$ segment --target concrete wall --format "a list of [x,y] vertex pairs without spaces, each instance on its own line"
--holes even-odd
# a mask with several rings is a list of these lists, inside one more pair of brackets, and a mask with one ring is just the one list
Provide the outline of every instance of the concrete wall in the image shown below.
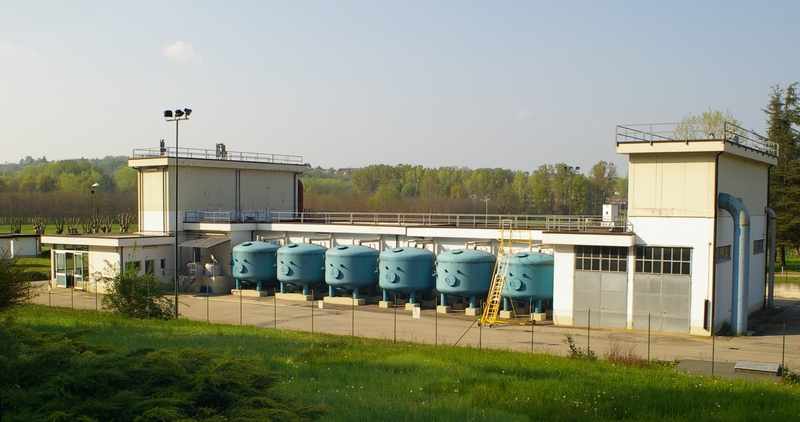
[[629,160],[629,193],[628,217],[660,216],[665,217],[713,217],[716,207],[715,180],[715,154],[698,152],[689,154],[679,154],[671,153],[630,155]]
[[775,282],[775,298],[796,299],[800,299],[800,283],[781,283]]

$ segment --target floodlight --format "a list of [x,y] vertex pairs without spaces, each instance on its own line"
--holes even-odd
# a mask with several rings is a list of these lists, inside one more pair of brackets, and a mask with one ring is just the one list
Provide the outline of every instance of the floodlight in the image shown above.
[[178,109],[177,111],[176,109],[174,113],[176,118],[179,118],[183,116],[184,114],[184,112],[182,110]]
[[165,110],[164,113],[164,117],[167,118],[172,118],[173,116],[173,112],[170,110]]
[[192,111],[191,109],[186,108],[183,110],[186,116],[187,117],[191,115]]

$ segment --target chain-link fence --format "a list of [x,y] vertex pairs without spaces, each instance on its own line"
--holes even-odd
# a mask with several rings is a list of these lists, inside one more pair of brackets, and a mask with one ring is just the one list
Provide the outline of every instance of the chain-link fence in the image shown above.
[[[663,332],[669,322],[651,315],[636,315],[637,329],[627,330],[625,320],[601,310],[572,313],[572,325],[554,325],[552,317],[544,321],[531,321],[530,313],[488,326],[478,325],[476,316],[469,316],[463,308],[439,314],[435,302],[427,302],[422,306],[410,306],[397,299],[379,304],[377,300],[367,300],[364,306],[333,304],[317,293],[312,301],[300,294],[278,297],[271,291],[268,297],[244,297],[237,295],[182,294],[179,298],[179,311],[182,318],[218,323],[350,336],[441,345],[503,349],[559,355],[586,356],[642,365],[677,363],[679,369],[703,375],[747,374],[751,373],[767,375],[772,369],[785,368],[795,371],[800,367],[800,300],[776,300],[777,309],[767,310],[766,317],[751,319],[750,335],[734,336],[701,336]],[[102,309],[102,294],[71,289],[49,289],[45,283],[34,302],[47,305],[88,309]],[[285,297],[293,297],[300,300],[289,300]]]

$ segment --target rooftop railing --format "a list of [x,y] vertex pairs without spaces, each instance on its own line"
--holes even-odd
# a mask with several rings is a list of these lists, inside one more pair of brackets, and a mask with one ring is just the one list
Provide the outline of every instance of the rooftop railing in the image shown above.
[[185,221],[191,223],[216,223],[283,222],[316,224],[407,226],[419,226],[500,229],[503,221],[511,221],[512,228],[548,231],[605,232],[632,233],[633,227],[625,218],[607,219],[597,216],[509,215],[479,214],[390,213],[346,212],[271,212],[254,210],[241,212],[225,211],[191,211],[186,213]]
[[616,139],[617,145],[622,143],[643,142],[652,144],[659,142],[692,142],[713,140],[722,141],[775,157],[779,157],[779,145],[754,132],[740,127],[731,123],[725,122],[722,128],[722,133],[701,133],[696,129],[676,123],[641,124],[633,125],[621,125],[616,127]]
[[234,161],[263,163],[305,165],[304,161],[302,156],[232,151],[224,149],[209,150],[205,149],[185,148],[171,148],[168,147],[164,148],[133,149],[132,158],[180,157],[185,158]]

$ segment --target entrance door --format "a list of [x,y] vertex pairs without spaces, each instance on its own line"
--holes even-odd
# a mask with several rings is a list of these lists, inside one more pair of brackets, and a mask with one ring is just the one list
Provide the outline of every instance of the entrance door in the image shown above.
[[641,274],[637,273],[634,278],[633,319],[634,330],[648,330],[657,331],[689,334],[690,328],[691,276],[685,275],[663,274]]
[[83,290],[85,289],[85,284],[88,280],[88,253],[75,252],[73,260],[74,264],[74,274],[75,288]]
[[616,272],[576,271],[574,282],[573,323],[579,325],[612,328],[627,328],[627,274]]

